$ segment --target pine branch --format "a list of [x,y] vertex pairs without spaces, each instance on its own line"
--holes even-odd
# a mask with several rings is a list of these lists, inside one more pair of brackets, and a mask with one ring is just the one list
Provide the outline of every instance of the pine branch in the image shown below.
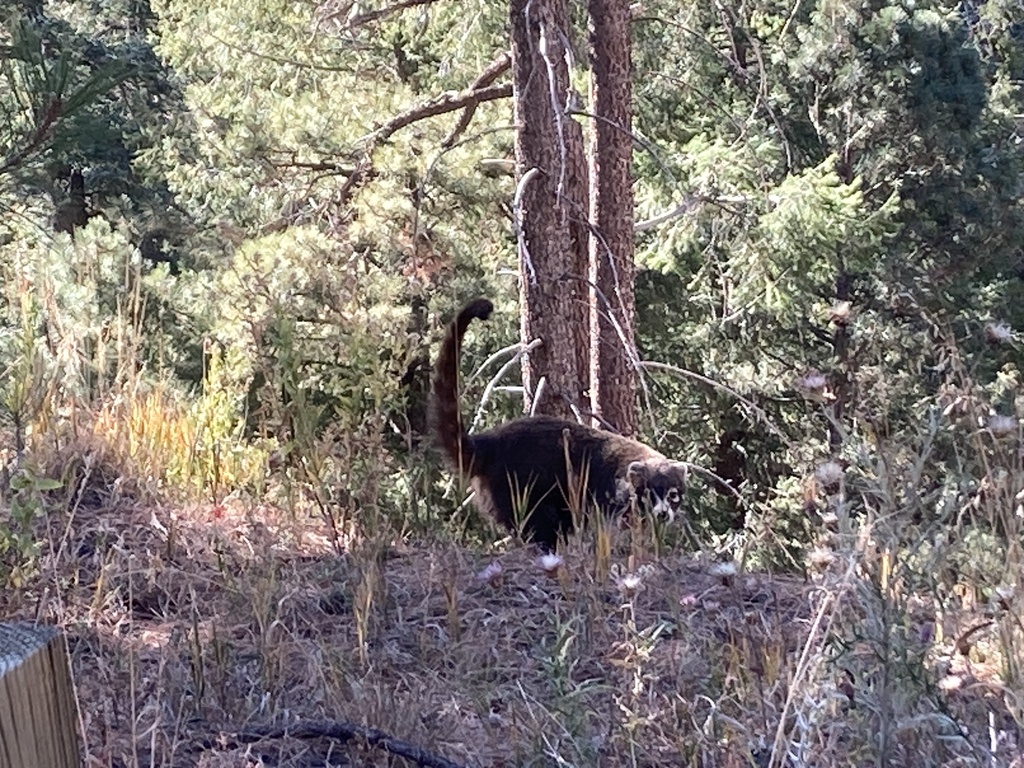
[[51,102],[33,134],[26,145],[0,163],[0,174],[7,173],[25,161],[28,157],[41,148],[43,144],[64,113],[64,106],[60,97],[55,97]]

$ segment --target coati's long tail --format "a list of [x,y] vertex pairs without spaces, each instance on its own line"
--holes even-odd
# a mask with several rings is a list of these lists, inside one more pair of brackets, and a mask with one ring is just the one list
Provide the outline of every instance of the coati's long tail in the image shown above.
[[466,474],[470,472],[473,456],[472,442],[463,424],[459,403],[459,392],[458,388],[461,344],[470,321],[475,318],[487,320],[493,310],[493,304],[487,299],[479,298],[466,305],[449,326],[437,360],[432,387],[429,412],[430,426],[433,437],[454,469]]

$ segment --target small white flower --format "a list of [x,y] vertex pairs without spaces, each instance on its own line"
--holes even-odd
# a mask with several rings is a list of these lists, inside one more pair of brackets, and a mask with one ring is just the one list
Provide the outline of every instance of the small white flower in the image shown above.
[[831,491],[839,487],[845,473],[843,467],[838,461],[830,460],[819,465],[815,470],[815,477],[821,486],[827,491]]
[[635,590],[641,585],[642,580],[639,574],[631,573],[626,575],[622,578],[620,584],[626,589],[631,590]]
[[1005,343],[1013,340],[1013,332],[1012,328],[1009,324],[1001,322],[990,322],[985,325],[984,329],[985,337],[991,343],[996,344]]
[[555,553],[549,553],[540,556],[537,561],[538,566],[550,576],[555,576],[564,563],[563,558]]
[[988,424],[988,428],[993,435],[998,438],[1009,436],[1017,431],[1018,423],[1016,417],[996,414],[990,417]]
[[488,565],[476,574],[477,581],[490,584],[499,581],[503,571],[501,563],[497,561],[493,561]]

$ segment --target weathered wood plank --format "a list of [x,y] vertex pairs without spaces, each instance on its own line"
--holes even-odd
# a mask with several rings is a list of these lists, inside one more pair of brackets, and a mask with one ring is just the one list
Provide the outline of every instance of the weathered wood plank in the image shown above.
[[75,698],[68,665],[64,637],[56,628],[22,623],[0,623],[0,768],[78,768],[80,763]]

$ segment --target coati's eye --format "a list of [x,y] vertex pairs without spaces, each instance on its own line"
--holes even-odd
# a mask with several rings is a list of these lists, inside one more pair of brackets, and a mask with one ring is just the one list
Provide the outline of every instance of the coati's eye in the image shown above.
[[673,488],[668,492],[667,497],[668,501],[674,504],[680,502],[681,496],[677,489]]

